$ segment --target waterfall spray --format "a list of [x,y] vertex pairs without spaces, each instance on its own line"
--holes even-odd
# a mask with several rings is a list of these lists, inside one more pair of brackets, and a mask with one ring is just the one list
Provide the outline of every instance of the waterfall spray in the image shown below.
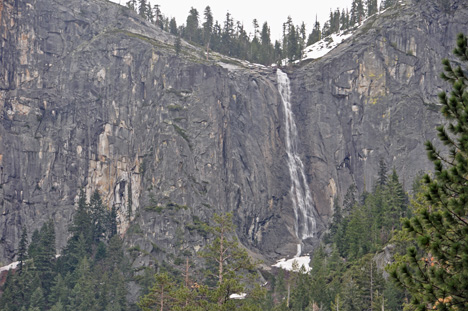
[[[309,237],[313,237],[316,231],[316,221],[314,213],[314,207],[309,187],[307,182],[303,163],[298,154],[298,134],[296,125],[291,107],[290,99],[291,95],[290,86],[290,81],[287,74],[278,69],[277,74],[278,89],[281,96],[284,110],[285,121],[286,150],[288,157],[288,164],[291,180],[291,184],[290,193],[296,220],[295,231],[297,238],[301,241]],[[300,256],[301,252],[301,245],[299,243],[296,256]]]

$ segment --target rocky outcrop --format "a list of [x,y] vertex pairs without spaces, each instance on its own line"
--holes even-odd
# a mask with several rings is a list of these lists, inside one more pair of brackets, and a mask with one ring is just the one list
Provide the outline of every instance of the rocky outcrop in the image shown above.
[[[103,0],[60,1],[48,0],[5,0],[0,10],[1,49],[0,54],[0,229],[1,235],[0,256],[5,262],[13,259],[23,225],[31,231],[51,217],[55,220],[59,248],[64,245],[79,189],[99,190],[108,206],[115,204],[119,210],[120,230],[129,245],[139,245],[134,265],[149,265],[152,260],[172,258],[196,251],[207,242],[201,222],[207,222],[215,212],[234,211],[238,237],[253,252],[267,259],[296,254],[295,220],[290,195],[291,182],[287,165],[283,108],[277,88],[275,69],[252,65],[214,54],[208,62],[199,49],[184,42],[181,55],[176,56],[173,48],[174,38],[141,20],[132,11]],[[300,139],[300,155],[304,163],[315,206],[321,217],[318,221],[319,233],[303,245],[309,250],[331,215],[333,198],[342,196],[352,181],[362,190],[371,188],[380,157],[397,170],[408,185],[418,170],[429,168],[422,142],[434,137],[433,127],[440,121],[434,96],[446,86],[436,78],[441,69],[439,59],[449,55],[456,33],[466,29],[466,4],[455,0],[447,9],[434,0],[423,3],[415,2],[386,12],[366,22],[355,35],[323,58],[288,70],[292,86],[292,104]]]
[[432,169],[432,165],[427,158],[423,143],[429,139],[437,144],[435,128],[442,121],[439,111],[437,94],[449,88],[440,78],[442,57],[453,59],[452,51],[457,34],[467,30],[468,4],[464,1],[408,1],[369,19],[349,39],[323,58],[310,63],[291,73],[291,79],[295,82],[293,90],[298,126],[302,132],[304,157],[308,159],[309,175],[311,186],[315,191],[317,203],[321,215],[329,215],[335,194],[343,195],[351,183],[355,183],[361,191],[371,191],[377,176],[378,161],[383,158],[389,169],[395,168],[409,191],[417,173]]

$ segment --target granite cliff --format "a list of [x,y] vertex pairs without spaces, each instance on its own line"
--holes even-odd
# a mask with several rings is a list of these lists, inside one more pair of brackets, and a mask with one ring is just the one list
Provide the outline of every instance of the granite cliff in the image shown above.
[[[165,259],[196,251],[207,242],[200,222],[207,222],[215,212],[234,211],[239,239],[253,253],[267,260],[295,254],[299,243],[291,186],[292,181],[288,158],[284,97],[278,90],[278,76],[275,68],[254,65],[215,54],[206,61],[201,49],[183,42],[181,55],[175,56],[173,37],[140,19],[135,13],[105,0],[5,0],[0,5],[0,218],[0,260],[13,261],[23,225],[31,232],[51,217],[55,220],[59,249],[66,242],[68,225],[72,218],[79,190],[83,187],[89,193],[99,190],[108,206],[115,204],[119,212],[119,229],[129,246],[138,245],[139,253],[133,265],[147,265],[156,259]],[[316,219],[314,235],[303,241],[303,251],[311,250],[332,215],[334,197],[341,198],[353,182],[361,192],[372,187],[381,157],[397,171],[408,188],[418,171],[432,168],[426,159],[423,142],[435,137],[434,127],[440,122],[436,94],[447,87],[439,78],[441,58],[450,56],[456,34],[468,29],[468,4],[464,1],[408,1],[369,19],[348,39],[324,57],[285,69],[289,76],[291,108],[297,130],[297,156],[301,159]]]

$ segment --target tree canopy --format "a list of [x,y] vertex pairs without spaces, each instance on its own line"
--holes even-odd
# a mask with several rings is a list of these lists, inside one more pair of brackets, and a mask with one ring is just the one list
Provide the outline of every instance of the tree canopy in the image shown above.
[[404,229],[416,239],[417,243],[409,248],[406,255],[402,257],[392,266],[391,274],[398,284],[409,291],[413,298],[410,305],[413,309],[464,310],[468,309],[468,123],[468,94],[467,87],[468,53],[466,36],[460,34],[457,39],[457,45],[453,52],[460,62],[443,59],[444,71],[440,77],[452,85],[451,93],[440,92],[439,99],[442,106],[441,111],[448,123],[437,128],[439,138],[448,150],[442,153],[430,142],[425,143],[429,158],[435,165],[435,177],[425,176],[427,187],[425,194],[426,205],[419,209],[411,219],[404,219]]

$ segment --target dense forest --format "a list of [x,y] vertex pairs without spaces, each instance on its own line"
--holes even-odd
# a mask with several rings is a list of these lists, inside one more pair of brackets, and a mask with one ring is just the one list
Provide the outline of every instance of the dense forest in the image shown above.
[[197,45],[204,47],[207,58],[211,50],[233,57],[264,65],[279,64],[285,59],[291,62],[299,60],[303,57],[303,51],[305,47],[313,44],[334,33],[344,32],[362,24],[363,20],[379,11],[384,10],[396,4],[397,0],[383,0],[379,9],[377,0],[352,0],[351,9],[342,9],[338,8],[334,11],[330,11],[330,16],[322,27],[316,19],[312,31],[308,33],[304,22],[295,25],[290,16],[282,25],[283,32],[281,40],[272,41],[270,34],[270,27],[266,21],[261,27],[257,18],[252,21],[254,30],[253,34],[247,33],[244,25],[238,21],[228,12],[223,22],[215,21],[210,6],[205,7],[202,18],[197,9],[192,7],[189,11],[185,24],[179,24],[174,17],[170,19],[165,16],[159,4],[153,6],[146,0],[131,0],[127,2],[127,7],[135,11],[143,18],[159,27],[163,30]]
[[[434,164],[434,173],[419,176],[412,185],[410,193],[406,193],[395,169],[389,169],[383,158],[379,164],[379,172],[371,192],[358,193],[354,184],[348,189],[343,201],[335,200],[333,218],[326,233],[311,259],[311,271],[296,265],[292,271],[269,269],[251,258],[237,240],[232,214],[215,215],[207,223],[195,218],[191,228],[204,233],[207,243],[195,255],[188,252],[182,260],[155,263],[152,267],[132,267],[136,246],[127,248],[117,231],[118,221],[115,208],[106,209],[97,190],[89,198],[81,191],[69,232],[68,242],[62,250],[56,250],[54,223],[50,220],[32,234],[24,228],[17,252],[18,266],[10,270],[1,289],[0,309],[6,311],[81,310],[85,311],[162,310],[464,310],[468,309],[468,193],[467,183],[468,165],[468,79],[466,75],[468,58],[468,39],[460,33],[454,53],[460,62],[443,61],[444,71],[441,77],[452,86],[451,93],[440,92],[441,112],[449,123],[437,128],[439,138],[449,151],[439,151],[431,142],[425,143],[429,158]],[[348,29],[377,11],[377,2],[354,0],[351,12],[338,9],[330,14],[330,20],[322,27],[317,23],[307,38],[305,27],[295,26],[291,19],[285,23],[283,41],[272,44],[267,23],[251,37],[228,13],[223,27],[214,21],[209,6],[205,10],[205,22],[200,26],[197,10],[191,9],[186,25],[178,26],[175,19],[167,20],[157,6],[152,8],[143,0],[127,3],[142,16],[165,30],[210,50],[268,65],[285,58],[292,60],[299,59],[302,48],[329,34]],[[382,2],[383,8],[394,4],[391,0]]]
[[[395,171],[388,177],[385,163],[381,161],[380,174],[377,185],[372,193],[364,193],[359,198],[354,185],[348,190],[342,207],[336,204],[334,219],[323,245],[315,251],[312,261],[312,272],[306,273],[302,266],[290,272],[277,269],[266,271],[248,256],[246,250],[240,247],[234,236],[235,232],[231,214],[215,216],[212,224],[199,223],[212,241],[196,255],[203,259],[203,266],[195,266],[190,255],[173,267],[164,262],[151,269],[145,269],[143,275],[139,269],[131,269],[130,260],[133,249],[124,250],[122,241],[118,235],[115,210],[106,211],[98,192],[94,193],[88,202],[82,191],[73,221],[69,229],[70,237],[60,256],[56,259],[54,224],[50,221],[32,235],[31,242],[27,246],[27,233],[24,229],[18,255],[19,267],[8,274],[0,301],[0,309],[5,310],[106,310],[154,310],[156,305],[161,310],[304,310],[317,308],[321,309],[363,310],[370,306],[383,306],[398,311],[404,293],[383,277],[373,258],[391,238],[399,218],[408,214],[408,199]],[[137,281],[143,288],[141,297],[137,304],[132,304],[127,301],[129,283]],[[236,295],[243,299],[232,299]]]

